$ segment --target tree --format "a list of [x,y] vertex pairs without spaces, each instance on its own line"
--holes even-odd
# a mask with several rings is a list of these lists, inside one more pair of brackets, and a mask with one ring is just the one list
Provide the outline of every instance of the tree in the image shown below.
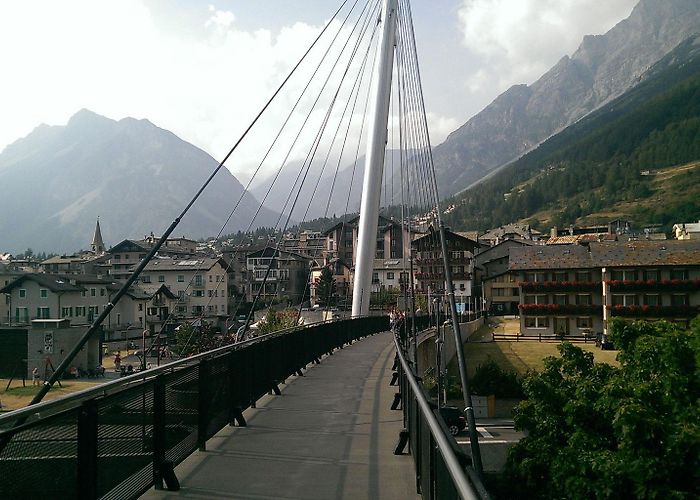
[[287,309],[283,311],[277,312],[270,308],[269,308],[265,317],[258,324],[258,334],[262,335],[290,328],[297,326],[298,318],[298,314],[296,310],[292,309]]
[[181,356],[185,356],[193,352],[199,336],[199,332],[189,323],[185,323],[176,328],[174,352]]
[[529,433],[510,451],[505,473],[509,483],[521,486],[520,496],[528,498],[691,498],[700,494],[700,420],[700,319],[695,320],[688,331],[666,322],[642,322],[628,323],[618,319],[611,322],[611,338],[619,349],[620,368],[601,363],[594,363],[592,354],[568,343],[559,345],[560,358],[546,358],[544,371],[527,376],[523,385],[526,399],[517,406],[515,412],[516,427]]
[[334,305],[337,298],[336,291],[336,282],[333,276],[331,269],[327,267],[322,269],[320,277],[317,283],[316,292],[317,290],[317,300],[319,304],[323,306]]

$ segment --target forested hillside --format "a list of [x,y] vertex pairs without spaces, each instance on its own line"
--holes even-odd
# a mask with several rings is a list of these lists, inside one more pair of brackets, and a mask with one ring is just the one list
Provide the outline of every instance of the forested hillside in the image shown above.
[[688,168],[680,177],[675,175],[671,180],[675,189],[668,193],[668,184],[663,185],[668,198],[657,205],[642,202],[658,195],[662,188],[655,174],[658,169],[690,163],[700,158],[700,36],[687,40],[649,70],[648,77],[634,89],[548,140],[539,147],[476,188],[465,192],[454,200],[455,207],[446,220],[455,228],[484,229],[519,220],[527,220],[534,225],[566,225],[594,218],[596,214],[611,216],[620,214],[619,207],[638,224],[698,220],[700,216],[700,168]]

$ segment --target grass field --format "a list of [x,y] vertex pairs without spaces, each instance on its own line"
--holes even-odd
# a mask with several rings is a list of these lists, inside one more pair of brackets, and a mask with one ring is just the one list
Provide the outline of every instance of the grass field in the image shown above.
[[[38,391],[40,387],[31,385],[31,380],[27,380],[26,387],[22,387],[22,380],[13,380],[9,390],[6,389],[9,379],[4,379],[0,378],[0,402],[2,411],[13,410],[21,408],[27,405]],[[104,378],[98,380],[78,380],[62,381],[63,388],[55,385],[43,400],[50,400],[91,387],[99,383],[104,382]]]
[[[544,359],[549,356],[558,356],[557,343],[530,341],[505,341],[491,342],[491,333],[516,333],[519,329],[518,318],[509,318],[495,317],[489,319],[487,323],[470,337],[470,342],[465,345],[465,355],[469,376],[473,375],[477,367],[491,359],[497,363],[505,370],[514,371],[521,375],[530,370],[541,370],[544,366]],[[617,351],[603,351],[593,343],[586,344],[576,343],[575,345],[594,354],[595,361],[607,363],[615,366],[619,365],[616,359]]]

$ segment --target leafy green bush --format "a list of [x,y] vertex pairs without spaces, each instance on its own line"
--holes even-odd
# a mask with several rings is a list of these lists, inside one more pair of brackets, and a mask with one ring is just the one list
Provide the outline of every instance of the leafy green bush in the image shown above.
[[522,383],[516,372],[509,371],[502,369],[494,360],[490,359],[484,364],[478,366],[470,382],[470,388],[472,393],[484,396],[493,395],[503,398],[522,398],[523,394]]

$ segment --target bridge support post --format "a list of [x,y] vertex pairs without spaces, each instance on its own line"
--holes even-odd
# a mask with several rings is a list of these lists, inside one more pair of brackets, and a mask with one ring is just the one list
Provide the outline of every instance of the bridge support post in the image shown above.
[[393,401],[391,406],[391,410],[398,410],[402,400],[402,397],[401,392],[396,392],[398,393],[395,393]]
[[400,432],[399,436],[399,440],[394,450],[393,455],[402,455],[408,443],[409,439],[409,431],[404,427]]
[[202,360],[199,365],[198,382],[198,446],[200,451],[206,451],[206,446],[209,418],[209,393],[210,371],[208,361]]
[[80,408],[78,414],[77,471],[77,490],[79,499],[92,499],[97,498],[97,482],[98,472],[97,468],[98,448],[98,415],[96,400],[92,399],[83,403]]

